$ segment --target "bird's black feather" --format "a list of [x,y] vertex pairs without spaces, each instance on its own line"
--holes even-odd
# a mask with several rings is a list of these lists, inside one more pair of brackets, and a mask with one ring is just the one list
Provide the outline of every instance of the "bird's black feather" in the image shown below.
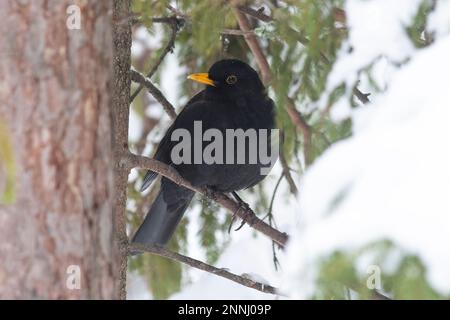
[[[256,72],[250,66],[238,60],[223,60],[214,64],[209,71],[209,78],[213,79],[216,86],[209,86],[191,99],[177,117],[169,128],[161,141],[153,158],[173,166],[183,178],[200,187],[206,186],[222,192],[229,192],[244,189],[255,185],[265,177],[261,172],[262,164],[209,164],[173,164],[171,160],[171,151],[177,142],[171,140],[171,136],[175,129],[185,128],[192,134],[194,130],[194,121],[201,121],[203,132],[211,128],[217,129],[225,135],[226,129],[274,129],[274,105],[272,100],[267,96],[266,91]],[[165,244],[170,238],[193,196],[193,192],[171,182],[164,178],[162,183],[161,190],[149,211],[143,223],[134,236],[133,242]],[[148,187],[157,175],[150,171],[145,176],[142,189]],[[236,76],[238,82],[231,84],[227,84],[227,78],[231,75]],[[267,141],[270,149],[270,132]],[[202,149],[209,143],[202,142]]]

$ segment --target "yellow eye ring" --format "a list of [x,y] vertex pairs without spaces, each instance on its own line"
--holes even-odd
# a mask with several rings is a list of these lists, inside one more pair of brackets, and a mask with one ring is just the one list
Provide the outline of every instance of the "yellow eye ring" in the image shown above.
[[237,81],[237,77],[235,75],[231,75],[226,78],[226,82],[231,85],[231,84],[235,84]]

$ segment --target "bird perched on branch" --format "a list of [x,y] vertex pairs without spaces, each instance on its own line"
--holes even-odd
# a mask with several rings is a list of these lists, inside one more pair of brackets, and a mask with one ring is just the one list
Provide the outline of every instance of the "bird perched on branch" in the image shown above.
[[[274,103],[267,95],[266,90],[256,71],[244,62],[233,59],[217,61],[207,73],[199,73],[191,75],[187,78],[206,85],[206,88],[192,98],[170,126],[160,143],[154,156],[158,160],[174,167],[182,177],[195,186],[208,187],[216,191],[227,193],[236,191],[251,187],[261,181],[268,172],[264,173],[263,169],[268,166],[267,159],[263,160],[259,155],[264,150],[273,151],[274,134],[270,130],[274,128]],[[178,185],[166,178],[162,178],[160,191],[141,225],[134,236],[133,241],[139,243],[165,245],[170,239],[195,193]],[[158,175],[149,170],[144,179],[141,191],[145,190]],[[234,143],[230,148],[227,133],[231,136],[230,132],[235,132]],[[246,132],[244,144],[239,140],[238,133]],[[252,134],[254,130],[257,134],[256,141]],[[185,142],[187,136],[195,138]],[[266,136],[257,133],[268,131]],[[257,153],[257,162],[252,160]],[[199,128],[205,134],[199,135]]]

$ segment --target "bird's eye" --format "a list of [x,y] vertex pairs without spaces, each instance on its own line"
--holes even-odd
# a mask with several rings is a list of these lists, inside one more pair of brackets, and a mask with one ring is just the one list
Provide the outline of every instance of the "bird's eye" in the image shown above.
[[226,82],[229,84],[235,84],[237,81],[237,77],[235,75],[231,75],[226,78]]

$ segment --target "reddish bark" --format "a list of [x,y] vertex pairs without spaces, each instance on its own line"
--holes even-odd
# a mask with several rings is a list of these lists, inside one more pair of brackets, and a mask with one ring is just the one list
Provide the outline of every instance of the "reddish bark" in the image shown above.
[[[111,143],[110,86],[112,82],[112,1],[79,1],[81,12],[81,30],[70,30],[66,27],[67,7],[75,2],[70,0],[60,1],[0,1],[0,35],[0,120],[6,123],[13,141],[16,168],[15,189],[16,201],[11,205],[0,205],[0,298],[118,298],[116,284],[118,253],[113,244],[113,157]],[[67,289],[67,268],[71,265],[79,265],[81,272],[81,289]]]

